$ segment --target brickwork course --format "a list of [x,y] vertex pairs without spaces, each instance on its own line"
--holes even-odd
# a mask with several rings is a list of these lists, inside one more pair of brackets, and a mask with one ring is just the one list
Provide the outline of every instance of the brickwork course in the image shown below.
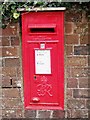
[[[6,29],[2,29],[2,33],[0,36],[0,51],[2,51],[2,54],[0,54],[0,64],[2,67],[2,96],[0,96],[0,101],[2,101],[2,103],[0,106],[0,112],[2,108],[2,114],[0,114],[1,117],[2,115],[2,118],[8,118],[6,119],[13,118],[25,118],[29,119],[30,118],[34,119],[39,118],[43,119],[44,118],[52,119],[52,118],[56,119],[65,118],[90,118],[90,66],[90,22],[87,18],[85,12],[79,12],[65,10],[65,28],[64,37],[65,35],[64,42],[64,49],[65,77],[65,81],[64,79],[65,87],[64,85],[65,90],[64,94],[65,98],[64,103],[64,111],[56,110],[25,110],[24,107],[24,99],[23,86],[24,86],[22,70],[22,49],[21,45],[22,41],[20,35],[20,23],[12,23],[8,25]],[[78,18],[77,20],[76,22],[76,18]]]

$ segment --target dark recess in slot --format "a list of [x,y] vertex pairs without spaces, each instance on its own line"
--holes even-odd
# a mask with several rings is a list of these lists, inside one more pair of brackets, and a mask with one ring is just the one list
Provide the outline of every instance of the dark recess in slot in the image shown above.
[[30,28],[31,33],[51,33],[55,32],[54,28]]

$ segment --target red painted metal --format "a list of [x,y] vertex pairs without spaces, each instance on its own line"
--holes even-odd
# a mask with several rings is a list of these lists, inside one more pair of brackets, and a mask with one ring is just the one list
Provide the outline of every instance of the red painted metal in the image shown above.
[[27,12],[22,14],[22,52],[23,66],[24,86],[24,98],[25,108],[28,109],[58,109],[63,110],[64,108],[64,13],[63,11],[57,12]]

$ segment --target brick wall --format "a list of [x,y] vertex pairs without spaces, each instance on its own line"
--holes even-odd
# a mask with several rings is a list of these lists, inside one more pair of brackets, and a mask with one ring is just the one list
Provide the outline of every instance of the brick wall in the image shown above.
[[[65,25],[65,45],[66,57],[65,55],[66,60],[65,64],[66,64],[66,100],[66,107],[67,105],[66,111],[67,111],[66,115],[67,117],[76,118],[80,118],[78,117],[84,118],[88,118],[90,115],[89,116],[90,102],[90,88],[89,90],[90,86],[89,82],[90,78],[90,63],[89,65],[90,59],[90,38],[90,23],[88,19],[86,18],[86,14],[85,12],[81,13],[75,13],[74,11],[70,12],[67,11],[65,17],[66,18]],[[79,19],[76,19],[77,18]]]
[[[18,23],[11,23],[6,29],[2,30],[2,35],[0,35],[0,50],[2,50],[2,59],[0,56],[0,64],[2,60],[2,112],[2,117],[5,118],[89,118],[90,116],[89,112],[90,106],[90,88],[89,90],[90,85],[89,81],[90,73],[90,62],[89,64],[90,58],[90,23],[86,16],[86,14],[84,11],[83,13],[74,11],[66,11],[65,14],[65,105],[65,109],[64,111],[54,110],[24,110],[23,95],[23,82],[21,53],[21,38],[19,32],[20,34],[20,27]],[[1,101],[1,96],[0,99]]]

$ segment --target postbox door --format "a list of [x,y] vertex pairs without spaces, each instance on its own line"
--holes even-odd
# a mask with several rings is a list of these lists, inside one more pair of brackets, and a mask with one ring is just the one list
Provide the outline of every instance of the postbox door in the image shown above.
[[32,108],[32,106],[35,106],[35,110],[38,106],[40,107],[45,106],[43,105],[54,107],[54,108],[63,109],[63,75],[62,58],[63,60],[62,51],[62,47],[60,51],[60,46],[58,42],[53,43],[49,42],[44,43],[34,42],[28,42],[27,45],[28,46],[27,48],[28,56],[26,61],[28,70],[26,71],[30,71],[28,73],[28,81],[27,86],[28,92],[26,96],[27,97],[26,106],[29,106],[27,107]]

